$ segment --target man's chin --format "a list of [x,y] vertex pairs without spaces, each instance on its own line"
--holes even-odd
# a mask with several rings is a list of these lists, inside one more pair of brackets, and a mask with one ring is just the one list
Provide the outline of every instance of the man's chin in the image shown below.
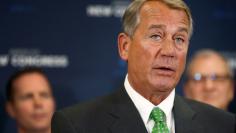
[[166,91],[172,91],[175,87],[175,85],[172,78],[171,81],[169,77],[168,79],[164,79],[163,81],[163,79],[158,81],[159,82],[155,82],[154,85],[157,90],[165,92]]
[[169,92],[173,90],[174,88],[175,87],[164,84],[159,84],[155,85],[155,90],[159,92]]
[[50,129],[50,123],[44,122],[45,123],[41,122],[39,123],[37,122],[36,121],[34,125],[32,125],[31,129],[34,130],[36,131],[34,132],[38,131],[36,132],[41,131],[48,131],[46,130]]

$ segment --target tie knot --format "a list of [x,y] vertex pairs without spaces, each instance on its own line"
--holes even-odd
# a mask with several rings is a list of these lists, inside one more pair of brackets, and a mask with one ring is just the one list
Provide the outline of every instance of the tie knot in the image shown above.
[[165,114],[160,108],[156,107],[155,109],[154,107],[150,115],[150,118],[156,122],[165,122],[166,121],[166,117]]

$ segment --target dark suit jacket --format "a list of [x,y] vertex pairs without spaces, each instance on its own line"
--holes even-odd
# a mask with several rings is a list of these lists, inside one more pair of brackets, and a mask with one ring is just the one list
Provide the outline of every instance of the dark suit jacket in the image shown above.
[[[93,101],[73,106],[56,112],[53,117],[52,122],[52,133],[147,133],[147,131],[140,115],[132,101],[129,97],[124,88],[111,95],[100,98]],[[177,95],[175,96],[174,107],[175,131],[177,133],[235,133],[235,117],[234,115],[204,104],[190,100],[185,99]]]

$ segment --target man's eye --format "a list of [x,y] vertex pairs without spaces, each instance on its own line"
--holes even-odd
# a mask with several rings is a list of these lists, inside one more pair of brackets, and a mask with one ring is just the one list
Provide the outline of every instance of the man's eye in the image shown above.
[[157,41],[161,40],[161,36],[157,34],[154,34],[150,36],[150,38],[156,40]]
[[182,44],[186,41],[182,38],[178,37],[176,38],[175,39],[175,43],[178,44]]
[[31,99],[32,97],[33,96],[29,94],[27,95],[20,96],[20,99],[23,100]]
[[49,93],[43,93],[42,92],[41,97],[46,98],[50,98],[51,96],[51,94]]

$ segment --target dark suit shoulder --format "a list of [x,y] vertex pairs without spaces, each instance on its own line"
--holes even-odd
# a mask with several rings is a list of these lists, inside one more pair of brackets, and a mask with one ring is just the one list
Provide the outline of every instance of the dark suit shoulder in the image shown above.
[[68,116],[72,118],[74,118],[76,116],[84,116],[85,114],[89,114],[93,113],[103,111],[109,108],[109,107],[112,103],[113,99],[112,100],[112,95],[106,95],[108,96],[99,97],[95,99],[88,101],[84,102],[68,107],[61,110],[59,111],[61,111],[67,115]]
[[131,99],[129,97],[124,88],[123,88],[112,94],[98,98],[88,102],[82,103],[57,111],[54,115],[52,121],[52,131],[56,131],[56,133],[72,132],[74,133],[78,132],[79,133],[111,133],[109,132],[118,133],[128,133],[132,132],[139,133],[145,133],[147,132],[144,124],[140,115]]
[[207,104],[192,100],[188,99],[185,99],[192,109],[193,110],[197,113],[196,114],[194,119],[200,120],[198,121],[206,124],[205,125],[211,126],[212,125],[216,126],[218,129],[218,127],[222,127],[230,129],[234,130],[233,129],[234,126],[235,128],[236,120],[235,115],[229,112],[217,108]]
[[231,113],[222,110],[209,105],[192,100],[181,97],[177,95],[175,98],[174,111],[175,119],[176,129],[178,133],[186,132],[199,133],[216,133],[214,132],[221,133],[235,133],[235,123],[236,125],[235,115]]
[[[111,115],[107,115],[110,110],[111,110],[113,105],[116,104],[117,99],[116,97],[117,93],[101,97],[85,102],[69,107],[63,109],[58,111],[54,114],[54,120],[57,116],[65,120],[60,120],[71,126],[69,128],[73,127],[76,131],[83,132],[97,132],[92,130],[101,130],[105,132],[104,129],[107,129],[105,128],[110,126],[108,125],[113,123],[112,122]],[[93,128],[90,128],[91,125],[93,125]],[[99,128],[104,128],[102,129]]]
[[193,110],[197,112],[198,113],[203,114],[208,116],[206,117],[214,117],[216,119],[222,119],[235,120],[234,116],[235,115],[231,113],[223,110],[221,109],[219,109],[210,105],[203,103],[193,100],[189,99],[185,99],[189,104]]
[[114,104],[118,104],[121,103],[120,96],[121,96],[120,92],[121,94],[120,90],[117,91],[111,94],[99,97],[96,98],[91,100],[74,105],[70,107],[65,108],[60,111],[64,112],[65,114],[72,115],[70,116],[74,117],[74,115],[79,115],[84,116],[86,114],[96,113],[95,112],[97,113],[102,111],[103,113],[106,109],[107,112]]

